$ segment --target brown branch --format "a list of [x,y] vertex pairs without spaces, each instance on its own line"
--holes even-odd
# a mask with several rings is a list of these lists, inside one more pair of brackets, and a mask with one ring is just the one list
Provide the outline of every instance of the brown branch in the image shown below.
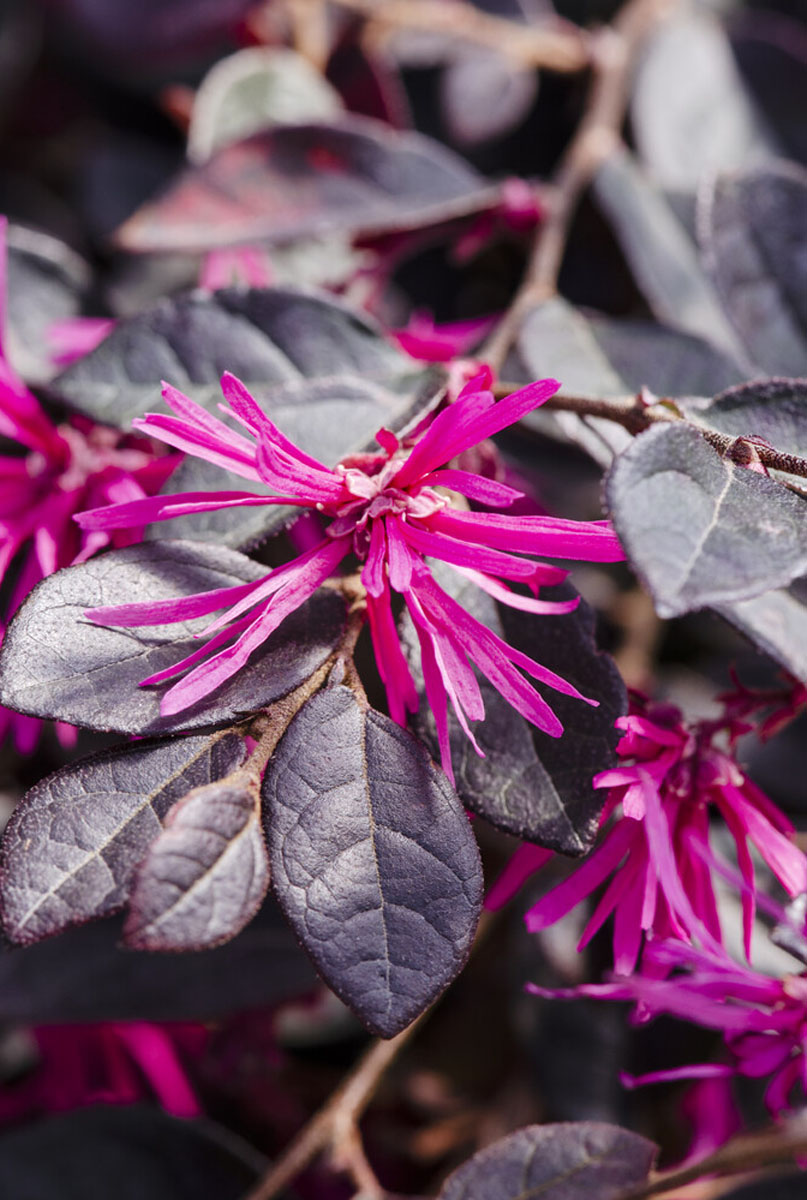
[[348,1171],[360,1189],[380,1197],[384,1194],[365,1157],[358,1131],[358,1122],[374,1094],[383,1075],[422,1022],[424,1014],[391,1040],[377,1040],[362,1058],[343,1084],[295,1138],[279,1160],[244,1200],[272,1200],[320,1154],[330,1148],[334,1166]]
[[496,371],[500,369],[529,309],[554,295],[571,223],[582,193],[600,166],[619,144],[634,63],[642,43],[649,32],[671,9],[676,0],[628,0],[613,24],[600,30],[591,41],[592,80],[584,115],[552,179],[550,190],[541,194],[547,213],[537,230],[532,252],[522,284],[507,312],[480,354]]
[[545,24],[524,25],[488,14],[467,4],[448,4],[443,0],[331,0],[339,7],[364,17],[376,31],[384,33],[396,30],[441,33],[455,40],[470,42],[498,52],[525,67],[565,73],[580,71],[589,64],[588,40],[585,34],[569,22],[554,20]]
[[641,1200],[672,1191],[709,1175],[735,1175],[751,1171],[792,1164],[795,1159],[807,1153],[807,1118],[803,1115],[790,1119],[786,1124],[770,1128],[758,1133],[736,1137],[715,1152],[688,1166],[663,1173],[653,1173],[645,1185],[622,1194],[617,1200]]
[[[580,416],[596,417],[613,421],[636,436],[656,424],[683,422],[695,430],[722,456],[742,465],[757,461],[766,468],[801,478],[807,478],[807,459],[783,451],[750,437],[732,436],[707,427],[689,419],[677,409],[672,402],[663,400],[648,404],[639,396],[604,398],[571,395],[560,392],[549,398],[542,407],[548,410],[572,412]],[[518,390],[522,384],[502,383],[495,386],[494,393],[500,398]]]

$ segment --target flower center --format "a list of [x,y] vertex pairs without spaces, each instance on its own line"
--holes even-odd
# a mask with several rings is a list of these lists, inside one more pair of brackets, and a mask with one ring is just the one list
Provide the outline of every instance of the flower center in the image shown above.
[[432,488],[418,485],[412,489],[393,487],[392,482],[401,464],[402,456],[394,455],[377,474],[371,475],[359,469],[340,465],[335,469],[343,478],[344,488],[350,498],[335,505],[332,510],[333,520],[327,531],[330,536],[337,537],[353,532],[355,552],[362,558],[366,557],[369,540],[369,525],[373,520],[391,516],[405,520],[409,518],[423,520],[449,505],[449,500]]

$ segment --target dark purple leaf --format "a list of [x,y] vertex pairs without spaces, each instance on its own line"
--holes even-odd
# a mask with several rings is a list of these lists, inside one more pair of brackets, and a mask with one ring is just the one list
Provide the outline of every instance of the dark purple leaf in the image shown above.
[[704,606],[748,599],[774,587],[786,585],[807,570],[807,501],[777,482],[719,456],[693,428],[680,422],[653,428],[636,438],[632,446],[616,459],[604,487],[607,506],[629,560],[650,591],[660,615],[668,618]]
[[[641,154],[661,186],[694,191],[703,177],[714,170],[737,167],[776,148],[774,139],[743,85],[726,35],[717,19],[704,12],[683,12],[658,24],[643,53],[635,79],[631,108],[631,124]],[[686,84],[682,79],[682,64],[686,64]]]
[[482,878],[478,852],[466,815],[443,773],[433,766],[424,747],[387,717],[363,707],[348,688],[335,685],[314,696],[292,722],[268,768],[264,783],[265,814],[275,892],[293,928],[327,982],[372,1032],[388,1038],[404,1028],[439,995],[460,970],[469,952],[481,905]]
[[439,1194],[438,1200],[539,1200],[612,1200],[645,1182],[653,1164],[657,1148],[643,1137],[619,1127],[595,1122],[527,1126],[499,1140],[475,1155],[449,1176]]
[[260,799],[258,781],[242,772],[221,781],[198,786],[174,804],[166,818],[163,829],[149,847],[137,871],[124,930],[125,944],[139,950],[197,950],[215,946],[236,936],[255,915],[269,885],[269,866],[260,820]]
[[802,22],[789,19],[782,14],[757,8],[754,12],[738,12],[730,27],[731,45],[742,76],[754,99],[787,156],[803,163],[807,162],[807,130],[801,116],[807,107],[807,29]]
[[80,312],[83,299],[90,282],[90,271],[86,263],[63,243],[48,234],[14,225],[8,228],[7,288],[10,299],[6,320],[7,353],[15,369],[29,382],[39,384],[51,378],[57,371],[49,351],[48,331],[53,322],[75,317]]
[[338,94],[307,59],[284,47],[260,46],[245,49],[218,61],[208,73],[196,92],[188,138],[188,156],[192,163],[202,163],[224,146],[248,137],[260,130],[276,125],[338,118],[343,108]]
[[742,349],[732,327],[725,317],[718,297],[700,262],[694,242],[673,211],[663,194],[626,150],[609,155],[595,177],[594,189],[597,202],[613,229],[639,286],[656,318],[668,327],[706,340],[733,359],[742,359]]
[[683,401],[681,406],[691,418],[713,429],[733,436],[760,437],[782,452],[807,457],[807,380],[777,378],[755,380],[727,390],[711,399]]
[[704,196],[699,220],[705,261],[728,313],[745,344],[750,357],[769,375],[807,376],[807,172],[794,164],[781,163],[718,176]]
[[[52,383],[52,394],[96,420],[128,428],[132,418],[146,411],[167,411],[160,397],[160,383],[164,378],[216,413],[221,397],[219,378],[226,369],[240,377],[283,429],[304,450],[334,465],[345,455],[368,448],[381,425],[400,431],[417,419],[440,392],[444,373],[438,369],[425,370],[383,338],[378,325],[336,298],[311,291],[275,288],[196,293],[161,301],[146,312],[121,322],[98,349],[69,368]],[[269,506],[185,518],[155,527],[155,536],[204,538],[247,547],[289,521],[290,509]],[[167,491],[244,489],[244,480],[199,459],[188,459],[166,484]]]
[[129,547],[57,573],[39,584],[12,620],[0,653],[1,703],[31,715],[51,717],[93,729],[142,734],[196,729],[229,723],[267,705],[296,688],[327,660],[342,635],[345,604],[338,593],[323,588],[281,624],[236,675],[203,700],[170,718],[159,715],[160,698],[168,685],[140,688],[140,681],[200,648],[194,633],[210,622],[208,616],[177,625],[148,626],[139,629],[99,626],[82,615],[91,607],[124,604],[135,598],[154,600],[177,597],[259,579],[267,569],[236,552],[199,543],[166,541]]
[[535,70],[520,69],[509,59],[480,47],[467,49],[446,66],[440,80],[441,103],[447,130],[453,140],[461,144],[472,146],[506,134],[523,120],[533,105],[538,92],[538,76]]
[[281,126],[220,150],[202,166],[185,170],[161,197],[142,208],[118,230],[117,243],[129,252],[200,251],[252,240],[288,241],[307,236],[344,231],[359,234],[376,234],[430,225],[496,206],[499,193],[458,156],[421,134],[397,131],[373,120],[353,116],[331,125],[314,124]]
[[518,355],[530,379],[555,374],[566,393],[602,396],[634,394],[644,386],[661,396],[712,395],[744,378],[740,367],[702,339],[646,321],[607,318],[596,314],[584,315],[559,297],[534,309],[528,314],[518,341]]
[[[585,694],[600,701],[597,710],[544,687],[538,688],[564,723],[565,734],[558,740],[536,732],[483,676],[478,676],[487,716],[474,726],[474,734],[486,757],[479,757],[451,711],[449,721],[452,756],[458,793],[465,806],[507,832],[566,854],[581,855],[591,846],[598,828],[602,796],[592,788],[592,775],[613,765],[617,737],[614,721],[628,710],[624,685],[610,657],[597,652],[594,634],[594,615],[584,601],[572,615],[538,617],[500,608],[474,585],[447,571],[435,571],[441,583],[472,615],[521,650],[573,683]],[[414,725],[436,757],[438,753],[435,722],[423,698]],[[416,637],[408,621],[403,635],[408,656],[420,675]],[[541,594],[565,600],[575,593],[566,585]]]
[[268,900],[246,930],[223,946],[190,954],[167,955],[121,949],[121,924],[117,917],[77,927],[29,947],[0,951],[0,1017],[7,1022],[50,1023],[132,1020],[219,1020],[235,1013],[279,1004],[313,990],[318,982],[309,960],[299,947],[275,903]]
[[220,778],[239,766],[246,752],[242,737],[232,734],[144,742],[106,751],[66,766],[31,789],[13,813],[3,837],[0,882],[0,911],[5,932],[13,942],[28,943],[96,917],[109,915],[122,907],[129,894],[136,868],[158,835],[169,808],[190,789]]
[[182,1120],[145,1106],[98,1106],[53,1116],[4,1133],[0,1139],[0,1194],[20,1200],[107,1200],[114,1195],[118,1200],[239,1200],[249,1190],[265,1167],[260,1155],[230,1131],[206,1121]]
[[807,579],[802,578],[795,581],[787,588],[770,590],[750,599],[731,604],[717,606],[717,611],[761,649],[798,679],[807,684]]

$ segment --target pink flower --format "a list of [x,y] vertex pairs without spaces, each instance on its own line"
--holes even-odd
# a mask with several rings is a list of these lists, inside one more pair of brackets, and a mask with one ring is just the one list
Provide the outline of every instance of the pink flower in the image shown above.
[[[470,723],[485,717],[472,661],[526,719],[551,736],[559,736],[563,727],[547,703],[523,676],[521,671],[563,693],[584,699],[572,685],[511,646],[473,618],[433,580],[426,556],[442,560],[502,603],[539,615],[567,612],[576,604],[538,599],[539,586],[560,581],[566,572],[534,560],[535,555],[614,562],[624,556],[608,522],[583,523],[549,517],[477,513],[452,507],[445,491],[488,505],[506,506],[522,494],[505,484],[444,466],[464,451],[505,428],[548,398],[559,386],[552,380],[532,384],[496,404],[489,388],[490,374],[486,371],[464,389],[457,401],[421,426],[405,446],[388,430],[378,431],[379,453],[358,456],[331,469],[302,451],[282,434],[233,375],[223,375],[224,412],[245,431],[236,431],[167,384],[163,394],[175,416],[150,414],[134,423],[140,431],[277,490],[276,497],[244,492],[190,493],[163,496],[84,513],[77,518],[82,529],[100,533],[193,512],[243,506],[290,504],[317,511],[330,521],[322,540],[290,563],[251,583],[168,602],[142,603],[91,610],[87,615],[97,623],[130,626],[170,623],[225,610],[207,628],[208,644],[178,663],[142,682],[154,685],[187,671],[163,696],[162,712],[175,713],[203,698],[234,674],[265,639],[351,555],[360,561],[373,646],[393,718],[401,723],[418,702],[414,683],[399,643],[391,603],[392,591],[402,595],[420,640],[427,699],[435,715],[444,767],[451,774],[447,713],[449,699],[472,742]],[[506,579],[528,586],[530,596],[511,590]]]
[[[18,574],[5,615],[6,621],[35,584],[59,568],[84,560],[108,544],[122,545],[138,539],[137,531],[112,535],[98,531],[83,533],[73,523],[74,513],[88,506],[142,498],[158,490],[176,464],[176,456],[155,456],[153,444],[143,438],[123,435],[78,416],[57,427],[51,422],[32,393],[10,365],[4,347],[6,280],[5,219],[0,218],[0,434],[24,453],[0,455],[0,577],[14,561]],[[26,752],[33,748],[41,725],[40,721],[0,709],[0,733],[12,727],[19,750]],[[60,729],[67,738],[68,726]]]
[[203,1114],[184,1064],[201,1053],[209,1037],[203,1025],[186,1023],[158,1024],[143,1022],[121,1022],[64,1026],[40,1026],[31,1030],[41,1059],[32,1072],[17,1083],[0,1088],[0,1123],[21,1120],[95,1104],[132,1104],[144,1099],[154,1099],[171,1115],[188,1119]]
[[799,1088],[799,1106],[807,1100],[807,976],[790,974],[781,979],[771,978],[730,960],[721,950],[697,949],[672,939],[647,946],[642,974],[627,978],[614,977],[610,982],[554,992],[528,984],[531,993],[556,998],[590,997],[636,1002],[636,1020],[644,1021],[662,1013],[722,1032],[728,1054],[729,1062],[691,1064],[638,1077],[622,1076],[627,1087],[681,1079],[717,1079],[737,1074],[753,1078],[770,1078],[764,1101],[774,1117],[789,1110],[791,1093]]
[[391,331],[393,338],[402,349],[413,358],[431,362],[447,362],[465,355],[496,325],[497,317],[475,318],[457,322],[438,324],[426,313],[419,311],[411,315],[406,326]]
[[743,884],[743,916],[745,948],[748,955],[756,903],[755,871],[748,844],[752,843],[791,897],[807,890],[807,859],[791,840],[793,827],[779,810],[743,773],[730,755],[713,744],[714,736],[731,725],[734,718],[687,727],[673,707],[658,706],[647,716],[636,714],[616,721],[625,732],[616,750],[624,764],[595,777],[594,787],[610,789],[602,816],[603,827],[616,814],[599,846],[568,878],[544,896],[526,915],[527,927],[534,932],[550,926],[611,878],[585,929],[579,948],[583,948],[609,917],[614,916],[613,946],[615,971],[628,975],[635,967],[644,934],[689,940],[694,936],[712,948],[720,941],[721,933],[712,881],[714,861],[709,844],[709,821],[712,810],[720,812],[734,840]]

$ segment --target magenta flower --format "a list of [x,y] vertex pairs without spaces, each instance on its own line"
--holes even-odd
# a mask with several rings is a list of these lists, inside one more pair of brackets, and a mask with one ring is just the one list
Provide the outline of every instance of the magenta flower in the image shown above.
[[391,330],[394,340],[411,357],[423,361],[447,363],[454,359],[467,354],[492,329],[498,318],[494,316],[470,319],[451,323],[436,324],[430,315],[422,311],[417,311],[411,314],[406,326]]
[[[485,716],[473,662],[525,718],[551,736],[559,736],[563,727],[546,702],[522,675],[522,671],[562,693],[584,699],[572,685],[514,648],[468,614],[433,579],[426,556],[442,560],[499,601],[538,615],[568,612],[577,602],[538,599],[539,586],[560,581],[566,572],[534,560],[535,555],[614,562],[624,555],[608,522],[583,523],[549,517],[478,513],[451,506],[447,491],[487,505],[506,506],[522,494],[506,485],[445,465],[472,446],[505,428],[548,398],[559,386],[552,380],[535,383],[495,404],[487,371],[464,389],[457,401],[420,427],[406,446],[389,430],[378,431],[380,453],[362,455],[331,469],[306,454],[284,436],[235,377],[225,373],[221,386],[229,405],[222,410],[245,430],[239,433],[167,384],[163,394],[175,416],[148,415],[134,424],[142,432],[277,490],[276,497],[240,492],[174,494],[91,511],[76,517],[82,529],[97,534],[188,513],[243,506],[290,504],[317,511],[330,522],[321,540],[299,557],[256,582],[167,602],[141,603],[91,610],[87,615],[97,623],[130,626],[170,623],[225,610],[207,628],[207,644],[177,664],[142,681],[154,685],[187,671],[163,696],[162,713],[175,713],[205,697],[236,672],[275,629],[354,553],[360,563],[372,640],[393,718],[401,724],[418,703],[415,685],[399,643],[391,603],[392,591],[402,595],[420,640],[427,699],[435,715],[444,767],[451,774],[447,713],[449,699],[465,732],[474,741],[470,723]],[[530,596],[511,590],[508,579],[527,586]]]
[[[37,582],[59,568],[84,560],[108,544],[123,545],[138,539],[137,531],[112,535],[98,531],[80,533],[73,521],[74,513],[88,506],[142,498],[158,490],[176,464],[176,456],[156,456],[153,444],[143,438],[123,435],[78,416],[58,427],[53,425],[32,393],[10,365],[4,347],[6,280],[5,219],[0,218],[0,435],[16,445],[17,453],[0,455],[0,578],[13,562],[20,569],[5,614],[6,621]],[[5,734],[11,726],[19,749],[25,753],[34,746],[41,724],[38,720],[0,709],[0,733]],[[61,733],[69,739],[68,727],[62,726]]]
[[[627,975],[635,969],[644,933],[659,938],[697,939],[713,949],[722,937],[712,881],[714,859],[709,844],[709,820],[714,809],[721,814],[734,840],[743,884],[743,919],[745,948],[748,955],[756,903],[755,873],[748,843],[752,843],[791,897],[807,890],[807,859],[791,840],[793,826],[767,797],[745,776],[731,756],[712,743],[726,722],[702,723],[691,729],[682,723],[680,712],[668,706],[659,706],[648,716],[634,715],[617,720],[624,733],[616,751],[625,763],[594,778],[594,787],[609,789],[601,820],[604,827],[617,812],[599,846],[569,877],[543,897],[526,915],[527,927],[534,932],[550,926],[611,878],[585,929],[579,948],[583,948],[609,917],[614,916],[613,942],[615,971]],[[499,896],[507,891],[506,882],[498,887]]]
[[798,1086],[801,1106],[807,1099],[807,977],[790,974],[781,979],[768,977],[729,959],[723,952],[697,949],[672,939],[647,946],[642,974],[627,978],[614,977],[610,982],[554,992],[527,984],[533,994],[558,998],[589,997],[636,1002],[636,1020],[644,1021],[663,1013],[722,1032],[729,1057],[729,1062],[691,1064],[636,1077],[622,1076],[627,1087],[681,1079],[714,1079],[737,1074],[753,1078],[770,1078],[764,1101],[774,1117],[790,1110],[792,1093]]
[[144,1022],[118,1022],[83,1025],[35,1027],[31,1032],[39,1053],[39,1064],[19,1082],[0,1088],[0,1123],[32,1119],[50,1113],[67,1111],[93,1104],[131,1104],[154,1098],[171,1115],[187,1119],[203,1115],[185,1066],[187,1062],[198,1058],[209,1038],[203,1025],[187,1023],[159,1024]]

